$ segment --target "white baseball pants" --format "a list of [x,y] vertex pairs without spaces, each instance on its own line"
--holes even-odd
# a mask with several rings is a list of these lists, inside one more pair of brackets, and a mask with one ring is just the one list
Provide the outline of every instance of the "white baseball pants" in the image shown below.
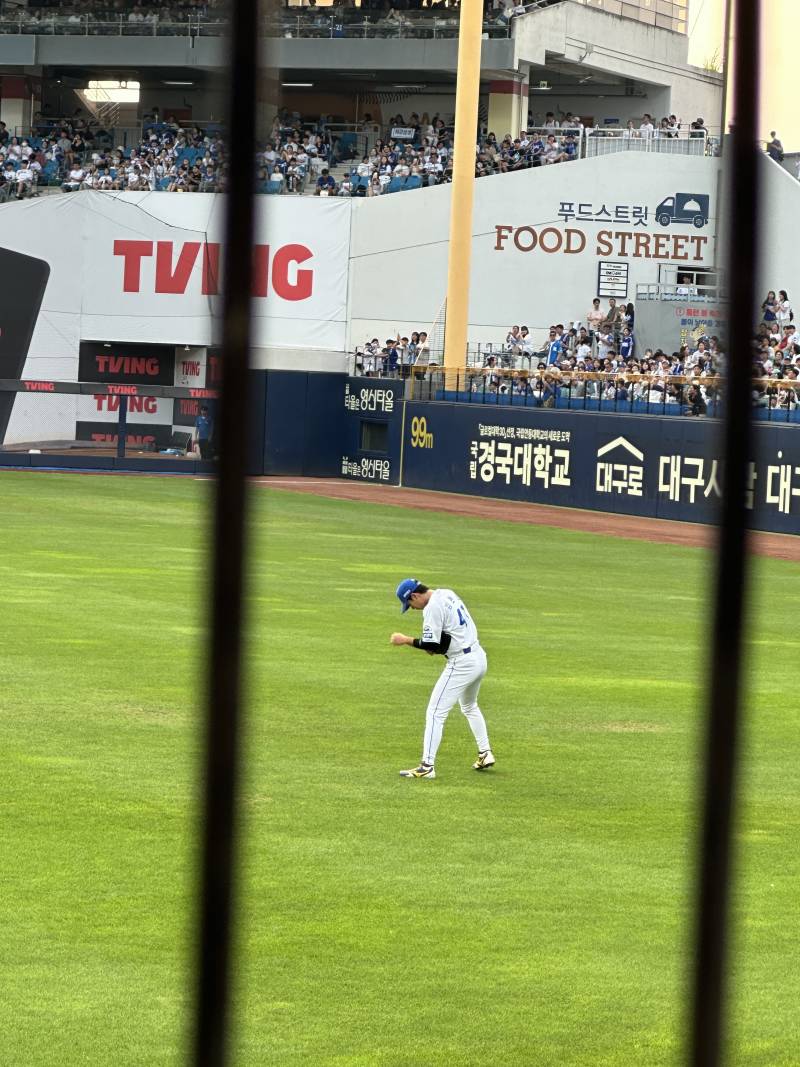
[[479,752],[490,748],[486,724],[477,702],[480,686],[487,669],[487,657],[482,647],[474,645],[469,653],[459,653],[449,658],[431,694],[427,710],[422,760],[426,764],[433,765],[442,737],[445,722],[452,707],[458,702],[475,738]]

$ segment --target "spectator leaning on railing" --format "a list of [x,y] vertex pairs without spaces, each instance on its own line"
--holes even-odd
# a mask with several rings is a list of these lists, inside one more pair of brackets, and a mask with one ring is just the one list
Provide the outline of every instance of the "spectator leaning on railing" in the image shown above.
[[[585,325],[574,321],[567,330],[563,324],[553,324],[542,347],[532,345],[527,327],[510,326],[498,351],[487,353],[482,365],[467,367],[459,373],[460,389],[486,396],[526,397],[539,406],[592,402],[648,412],[671,412],[697,418],[716,413],[725,371],[725,357],[719,336],[701,335],[672,353],[659,349],[640,352],[634,334],[635,310],[632,304],[624,306],[611,299],[605,311],[596,297],[591,311],[601,324],[620,322],[618,333],[595,333],[594,347]],[[771,291],[764,305],[775,309],[773,318],[760,323],[753,332],[753,405],[769,412],[786,413],[786,419],[800,407],[800,335],[794,324],[790,300],[785,290]],[[363,347],[356,360],[357,371],[371,375],[404,375],[413,364],[415,378],[430,378],[433,388],[444,388],[438,365],[429,361],[425,334],[411,333],[410,339],[403,337],[380,344],[377,338]]]

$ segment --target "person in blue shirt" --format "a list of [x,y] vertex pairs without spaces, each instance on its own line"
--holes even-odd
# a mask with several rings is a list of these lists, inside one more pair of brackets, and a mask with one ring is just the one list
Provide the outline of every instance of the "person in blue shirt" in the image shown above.
[[334,195],[336,188],[336,183],[334,178],[329,172],[327,168],[323,168],[320,176],[317,180],[316,185],[315,195],[321,195],[324,193],[327,195]]
[[396,377],[399,359],[399,352],[397,346],[397,341],[390,338],[386,340],[386,346],[384,350],[384,362],[385,372],[391,377]]
[[195,420],[194,432],[201,456],[204,460],[213,458],[213,454],[211,441],[213,434],[214,424],[206,405],[201,405],[199,413]]
[[547,346],[547,366],[558,363],[561,359],[563,348],[563,343],[561,339],[558,335],[556,329],[551,329],[549,335]]
[[532,166],[542,166],[545,149],[545,142],[541,136],[536,136],[533,140],[528,150]]
[[555,406],[557,394],[555,382],[553,378],[550,374],[545,374],[541,388],[540,395],[540,403],[542,407],[550,408]]
[[619,348],[619,354],[623,361],[633,357],[635,348],[635,340],[629,328],[625,326]]

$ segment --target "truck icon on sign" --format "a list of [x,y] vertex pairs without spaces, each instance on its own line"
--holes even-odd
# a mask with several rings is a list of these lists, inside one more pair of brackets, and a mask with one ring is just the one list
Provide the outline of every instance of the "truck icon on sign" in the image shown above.
[[692,194],[678,193],[665,199],[656,207],[654,212],[657,222],[661,225],[666,227],[674,223],[689,223],[700,229],[709,222],[709,209],[710,197],[706,194]]

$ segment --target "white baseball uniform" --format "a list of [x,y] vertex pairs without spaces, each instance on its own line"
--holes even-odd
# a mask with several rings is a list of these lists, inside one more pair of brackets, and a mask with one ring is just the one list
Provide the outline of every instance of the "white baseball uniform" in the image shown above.
[[450,635],[450,643],[446,653],[446,664],[431,694],[426,715],[422,762],[433,766],[441,740],[445,721],[454,704],[458,701],[477,743],[479,753],[490,749],[486,724],[477,702],[480,686],[487,669],[486,653],[479,644],[477,628],[462,600],[451,589],[435,589],[423,610],[423,642],[440,643],[444,634]]

